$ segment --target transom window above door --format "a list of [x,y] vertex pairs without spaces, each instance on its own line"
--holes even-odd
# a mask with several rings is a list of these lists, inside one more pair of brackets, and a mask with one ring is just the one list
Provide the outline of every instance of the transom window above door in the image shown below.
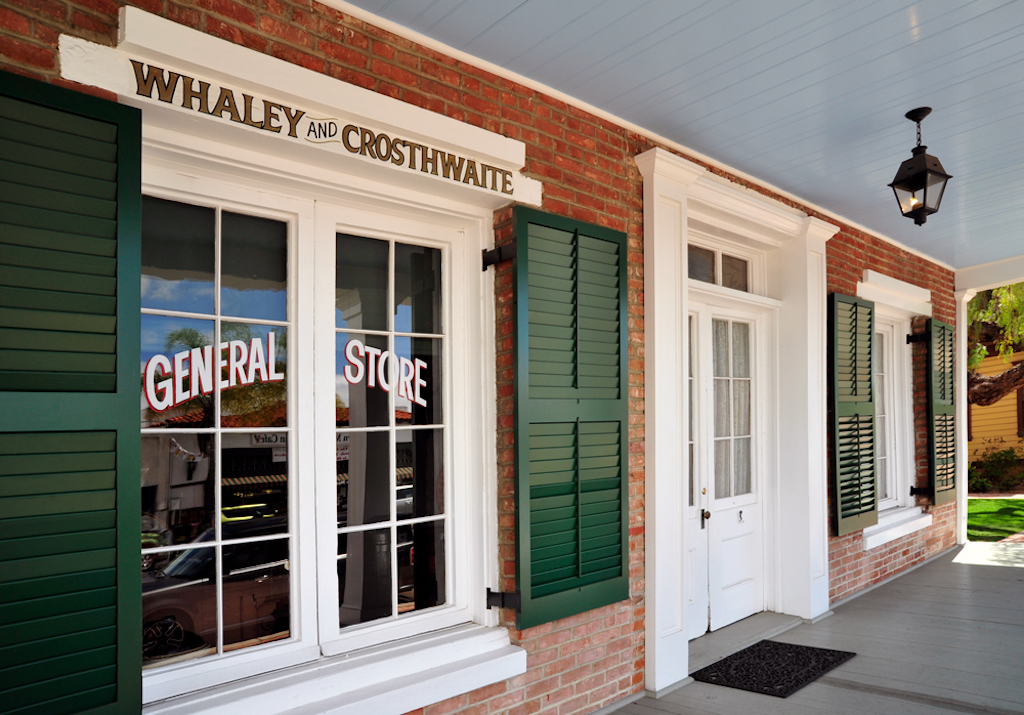
[[751,291],[750,261],[744,258],[738,257],[725,252],[690,244],[688,248],[688,278],[745,292]]

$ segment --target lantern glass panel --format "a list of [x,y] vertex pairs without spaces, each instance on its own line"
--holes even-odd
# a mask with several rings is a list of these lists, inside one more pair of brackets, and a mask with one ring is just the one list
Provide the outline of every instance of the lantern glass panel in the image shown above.
[[928,175],[928,186],[926,196],[927,207],[934,211],[938,210],[942,197],[947,179],[944,176],[930,172]]
[[896,186],[893,187],[897,199],[900,205],[901,212],[905,215],[909,214],[922,206],[922,195],[923,191],[920,189],[912,191]]

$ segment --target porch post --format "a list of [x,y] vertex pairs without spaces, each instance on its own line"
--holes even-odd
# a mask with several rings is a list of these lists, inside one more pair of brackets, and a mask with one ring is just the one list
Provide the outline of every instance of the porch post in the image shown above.
[[813,217],[807,217],[800,235],[786,241],[780,249],[769,254],[769,276],[774,296],[782,301],[778,324],[779,338],[779,475],[774,501],[776,507],[778,575],[778,611],[810,619],[826,613],[829,607],[827,486],[828,478],[826,436],[826,322],[827,282],[826,243],[840,228]]
[[645,458],[645,576],[646,583],[645,656],[645,688],[654,694],[688,677],[688,640],[684,624],[683,557],[684,514],[686,505],[688,404],[686,372],[688,349],[687,248],[687,188],[707,170],[657,147],[635,157],[643,179],[644,202]]
[[956,539],[958,544],[967,543],[967,508],[969,447],[968,442],[967,355],[967,329],[968,325],[967,310],[968,304],[977,292],[973,289],[955,291],[956,307],[955,359],[956,375],[955,396],[956,400],[955,429],[955,478],[957,489]]

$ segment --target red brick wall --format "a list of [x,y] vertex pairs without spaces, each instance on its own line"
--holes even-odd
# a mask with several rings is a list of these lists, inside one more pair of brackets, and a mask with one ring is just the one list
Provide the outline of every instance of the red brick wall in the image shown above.
[[[853,594],[933,555],[955,545],[956,504],[949,504],[933,509],[927,499],[918,497],[918,504],[932,513],[934,523],[928,528],[901,538],[870,551],[864,551],[862,530],[839,538],[830,536],[829,550],[830,572],[830,602]],[[929,290],[932,294],[933,318],[955,325],[954,276],[953,272],[862,232],[845,228],[827,243],[827,271],[828,291],[856,296],[856,283],[863,280],[864,270],[869,268]],[[926,344],[916,342],[912,347],[915,462],[915,485],[927,487],[929,462],[926,381]],[[924,329],[924,319],[914,319],[911,330],[916,333]]]
[[[543,209],[628,233],[629,377],[630,410],[629,455],[630,600],[524,631],[515,630],[513,613],[501,614],[513,640],[529,652],[527,674],[423,709],[421,715],[502,713],[587,713],[642,689],[644,662],[644,437],[642,180],[631,157],[655,145],[651,140],[548,96],[392,34],[310,0],[142,0],[138,6],[201,31],[427,109],[525,142],[527,175],[543,181]],[[118,0],[5,0],[0,10],[0,68],[60,84],[56,45],[62,31],[108,45],[115,42]],[[511,266],[503,263],[496,271],[499,506],[499,548],[504,590],[514,586],[513,435],[511,389]],[[829,289],[850,293],[866,265],[898,277],[924,277],[937,294],[937,316],[952,323],[952,274],[869,236],[845,228],[829,245]],[[860,535],[833,541],[832,565],[844,586],[833,593],[848,593],[897,568],[941,547],[927,541],[894,547],[893,556],[867,562],[848,548]],[[709,170],[802,211],[807,208],[713,166]],[[511,240],[510,208],[495,213],[496,243]],[[937,515],[933,531],[943,544],[953,534],[950,519]]]

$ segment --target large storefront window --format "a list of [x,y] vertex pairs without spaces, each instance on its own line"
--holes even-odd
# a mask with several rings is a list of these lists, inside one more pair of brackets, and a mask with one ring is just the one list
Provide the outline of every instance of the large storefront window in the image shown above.
[[288,333],[288,225],[281,221],[146,196],[143,205],[140,415],[142,434],[142,493],[143,649],[144,667],[215,655],[289,637],[292,593],[290,565]]
[[[144,667],[150,669],[196,659],[209,659],[274,641],[297,642],[301,607],[336,629],[327,639],[393,622],[451,603],[446,442],[448,435],[444,354],[449,340],[443,282],[444,248],[336,233],[333,288],[323,280],[310,290],[311,273],[289,269],[290,222],[161,198],[144,197],[140,389]],[[333,376],[333,439],[315,441],[316,452],[331,452],[336,468],[325,474],[322,461],[303,462],[296,446],[313,428],[310,396],[297,389],[304,373],[289,371],[293,369]],[[333,303],[333,337],[288,348],[291,340],[311,331],[316,310],[297,310],[295,297],[304,291],[318,307]],[[325,525],[322,508],[299,510],[299,493],[315,494],[318,501],[333,491],[337,502]],[[319,543],[300,560],[300,534],[320,533]],[[337,578],[337,606],[316,594]],[[330,567],[316,556],[327,546],[336,556]],[[315,519],[319,527],[303,531]]]
[[336,332],[337,566],[340,628],[445,604],[445,558],[444,439],[441,359],[444,336],[442,316],[441,256],[439,249],[340,234],[336,236],[335,322]]

